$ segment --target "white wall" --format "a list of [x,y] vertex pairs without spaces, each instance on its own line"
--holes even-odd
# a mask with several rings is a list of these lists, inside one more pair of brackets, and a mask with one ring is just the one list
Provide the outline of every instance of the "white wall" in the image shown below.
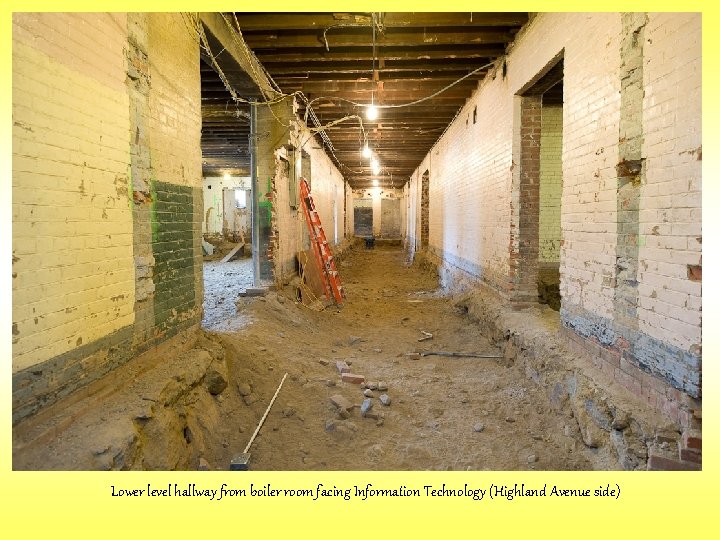
[[[251,187],[251,177],[244,177],[230,176],[229,178],[221,177],[203,177],[203,197],[204,203],[203,226],[203,233],[216,234],[221,234],[223,231],[223,189],[244,189],[249,190]],[[248,199],[248,208],[251,208],[251,201]]]
[[[618,179],[622,68],[621,47],[623,35],[632,35],[633,28],[624,28],[620,13],[539,13],[520,33],[505,60],[506,76],[500,68],[488,76],[413,174],[405,192],[412,206],[407,219],[409,237],[419,242],[420,176],[427,169],[430,175],[430,251],[439,256],[446,274],[478,278],[503,291],[512,286],[510,255],[517,247],[520,207],[519,186],[519,95],[561,55],[564,63],[564,82],[560,266],[563,321],[579,331],[623,347],[622,329],[615,326],[618,222]],[[701,265],[701,117],[701,15],[690,13],[649,13],[642,43],[643,99],[631,105],[642,119],[644,179],[640,189],[637,323],[640,332],[630,345],[660,372],[669,373],[676,386],[686,377],[698,377],[701,342],[701,278],[690,277],[695,267]],[[466,125],[464,119],[477,106],[478,123]]]
[[[381,236],[382,218],[382,199],[392,198],[397,199],[402,199],[401,204],[401,209],[404,204],[404,189],[375,187],[371,188],[359,189],[353,190],[353,199],[369,199],[372,201],[373,215],[373,235],[377,236]],[[399,221],[403,219],[401,214],[397,219]],[[402,214],[402,209],[398,211]]]

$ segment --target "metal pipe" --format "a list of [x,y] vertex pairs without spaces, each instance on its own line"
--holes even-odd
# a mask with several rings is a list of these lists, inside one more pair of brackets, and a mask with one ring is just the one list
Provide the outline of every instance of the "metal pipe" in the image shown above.
[[250,159],[252,198],[251,212],[252,226],[252,242],[253,274],[253,286],[257,288],[261,286],[260,279],[260,234],[259,191],[257,168],[257,119],[256,102],[251,99],[250,108],[250,133],[249,137],[250,151]]

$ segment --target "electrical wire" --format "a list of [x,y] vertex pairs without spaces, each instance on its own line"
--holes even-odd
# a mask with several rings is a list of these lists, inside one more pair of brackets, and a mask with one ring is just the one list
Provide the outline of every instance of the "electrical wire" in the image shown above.
[[[233,13],[235,25],[230,22],[225,14],[221,13],[234,41],[247,59],[255,81],[265,79],[269,84],[275,96],[259,85],[264,99],[260,101],[248,100],[239,96],[219,65],[216,59],[225,49],[214,55],[202,25],[197,14],[182,13],[183,18],[195,41],[203,48],[224,85],[236,103],[244,103],[253,106],[267,105],[271,113],[279,123],[285,127],[290,127],[291,123],[286,124],[277,117],[272,106],[287,99],[296,98],[303,102],[305,109],[304,121],[306,128],[310,133],[319,135],[324,145],[331,153],[336,163],[343,168],[354,173],[362,172],[348,167],[337,158],[333,144],[326,133],[327,129],[346,121],[354,119],[359,120],[364,142],[367,144],[367,135],[361,117],[356,114],[348,115],[323,125],[312,107],[313,103],[320,101],[345,102],[357,107],[366,107],[367,103],[362,103],[338,96],[318,96],[309,101],[302,91],[296,91],[289,94],[284,93],[257,58],[244,40],[236,14]],[[473,70],[430,95],[410,102],[397,104],[373,105],[379,109],[396,109],[414,106],[432,99],[479,72],[493,66],[496,62],[491,62]],[[373,41],[373,80],[375,72],[377,16],[373,12],[372,17]],[[327,49],[329,50],[326,34],[329,29],[346,26],[367,26],[363,23],[343,23],[326,28],[323,34]],[[308,124],[308,118],[315,125],[311,128]]]

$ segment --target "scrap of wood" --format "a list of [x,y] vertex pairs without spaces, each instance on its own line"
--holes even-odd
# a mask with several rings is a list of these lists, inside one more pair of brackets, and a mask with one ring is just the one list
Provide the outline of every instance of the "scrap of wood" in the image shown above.
[[427,351],[419,353],[422,356],[429,356],[433,355],[437,356],[454,357],[464,357],[487,358],[505,358],[501,355],[491,355],[475,353],[449,352],[439,351]]
[[420,342],[429,340],[433,339],[433,334],[420,330],[421,333],[424,334],[424,337],[417,340]]
[[264,288],[248,288],[245,290],[240,292],[237,296],[243,297],[247,297],[264,296],[267,294],[267,290]]
[[241,249],[245,246],[245,242],[244,241],[237,244],[221,261],[223,263],[229,262],[239,251]]

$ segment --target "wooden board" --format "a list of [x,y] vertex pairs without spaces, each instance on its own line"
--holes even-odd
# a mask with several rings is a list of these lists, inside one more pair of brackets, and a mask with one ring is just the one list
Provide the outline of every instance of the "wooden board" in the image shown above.
[[298,252],[297,256],[300,268],[300,275],[302,276],[301,289],[303,303],[310,306],[314,301],[318,300],[322,301],[326,299],[322,278],[312,249]]
[[236,256],[240,250],[244,248],[245,244],[245,242],[239,242],[221,261],[222,263],[229,262],[232,258]]

